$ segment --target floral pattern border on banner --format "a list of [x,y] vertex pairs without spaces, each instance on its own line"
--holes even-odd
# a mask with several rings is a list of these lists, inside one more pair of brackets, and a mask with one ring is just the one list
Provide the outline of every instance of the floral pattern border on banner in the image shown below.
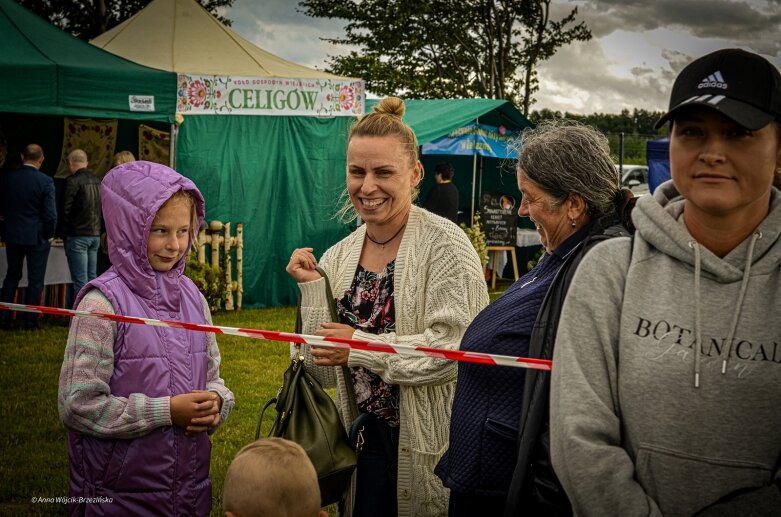
[[177,112],[185,114],[227,114],[250,115],[291,116],[358,116],[363,114],[365,97],[363,81],[342,81],[327,79],[302,79],[214,76],[178,74]]

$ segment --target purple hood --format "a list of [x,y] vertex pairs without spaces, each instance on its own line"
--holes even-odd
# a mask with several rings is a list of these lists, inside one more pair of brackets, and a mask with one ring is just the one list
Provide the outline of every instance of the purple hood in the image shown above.
[[[160,207],[175,193],[182,190],[190,192],[196,200],[199,223],[203,222],[205,211],[204,198],[193,182],[166,166],[152,162],[136,161],[119,165],[108,172],[101,183],[102,208],[109,245],[109,257],[114,268],[135,294],[144,299],[151,299],[158,295],[163,295],[162,306],[178,308],[179,290],[179,278],[184,272],[187,254],[168,272],[162,273],[153,270],[147,258],[147,242],[152,223]],[[193,229],[193,235],[197,234],[198,229]]]

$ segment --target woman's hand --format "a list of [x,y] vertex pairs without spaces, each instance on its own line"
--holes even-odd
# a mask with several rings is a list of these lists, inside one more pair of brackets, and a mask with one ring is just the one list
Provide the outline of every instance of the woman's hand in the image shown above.
[[[315,365],[326,366],[340,366],[348,364],[349,353],[349,349],[345,348],[336,348],[311,346],[311,354],[315,361]],[[321,324],[322,329],[315,332],[316,335],[326,337],[333,337],[345,339],[352,339],[355,329],[348,325],[337,323],[327,322]]]
[[299,248],[294,250],[291,255],[290,260],[286,268],[286,272],[298,283],[308,282],[319,279],[321,276],[316,270],[317,262],[313,252],[313,248]]

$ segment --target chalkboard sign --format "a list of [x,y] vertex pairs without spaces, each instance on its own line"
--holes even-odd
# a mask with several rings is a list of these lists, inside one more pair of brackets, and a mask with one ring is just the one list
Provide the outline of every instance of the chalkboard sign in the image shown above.
[[481,221],[486,238],[486,246],[516,246],[516,230],[517,200],[512,196],[496,192],[484,192],[481,197],[480,208]]

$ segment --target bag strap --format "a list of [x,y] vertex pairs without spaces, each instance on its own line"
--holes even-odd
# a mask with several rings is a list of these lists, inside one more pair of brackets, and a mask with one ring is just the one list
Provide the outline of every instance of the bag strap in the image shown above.
[[[348,404],[353,415],[356,416],[360,414],[357,404],[351,373],[349,367],[342,365],[341,370],[348,397]],[[316,269],[325,281],[326,296],[328,300],[329,311],[332,322],[339,322],[339,318],[333,293],[331,287],[329,279],[325,271],[317,265]],[[299,297],[298,319],[300,320],[300,299]]]
[[255,436],[255,440],[258,440],[260,436],[262,420],[265,413],[268,408],[272,405],[276,404],[278,399],[279,398],[275,397],[266,402],[266,403],[261,410],[256,428]]

